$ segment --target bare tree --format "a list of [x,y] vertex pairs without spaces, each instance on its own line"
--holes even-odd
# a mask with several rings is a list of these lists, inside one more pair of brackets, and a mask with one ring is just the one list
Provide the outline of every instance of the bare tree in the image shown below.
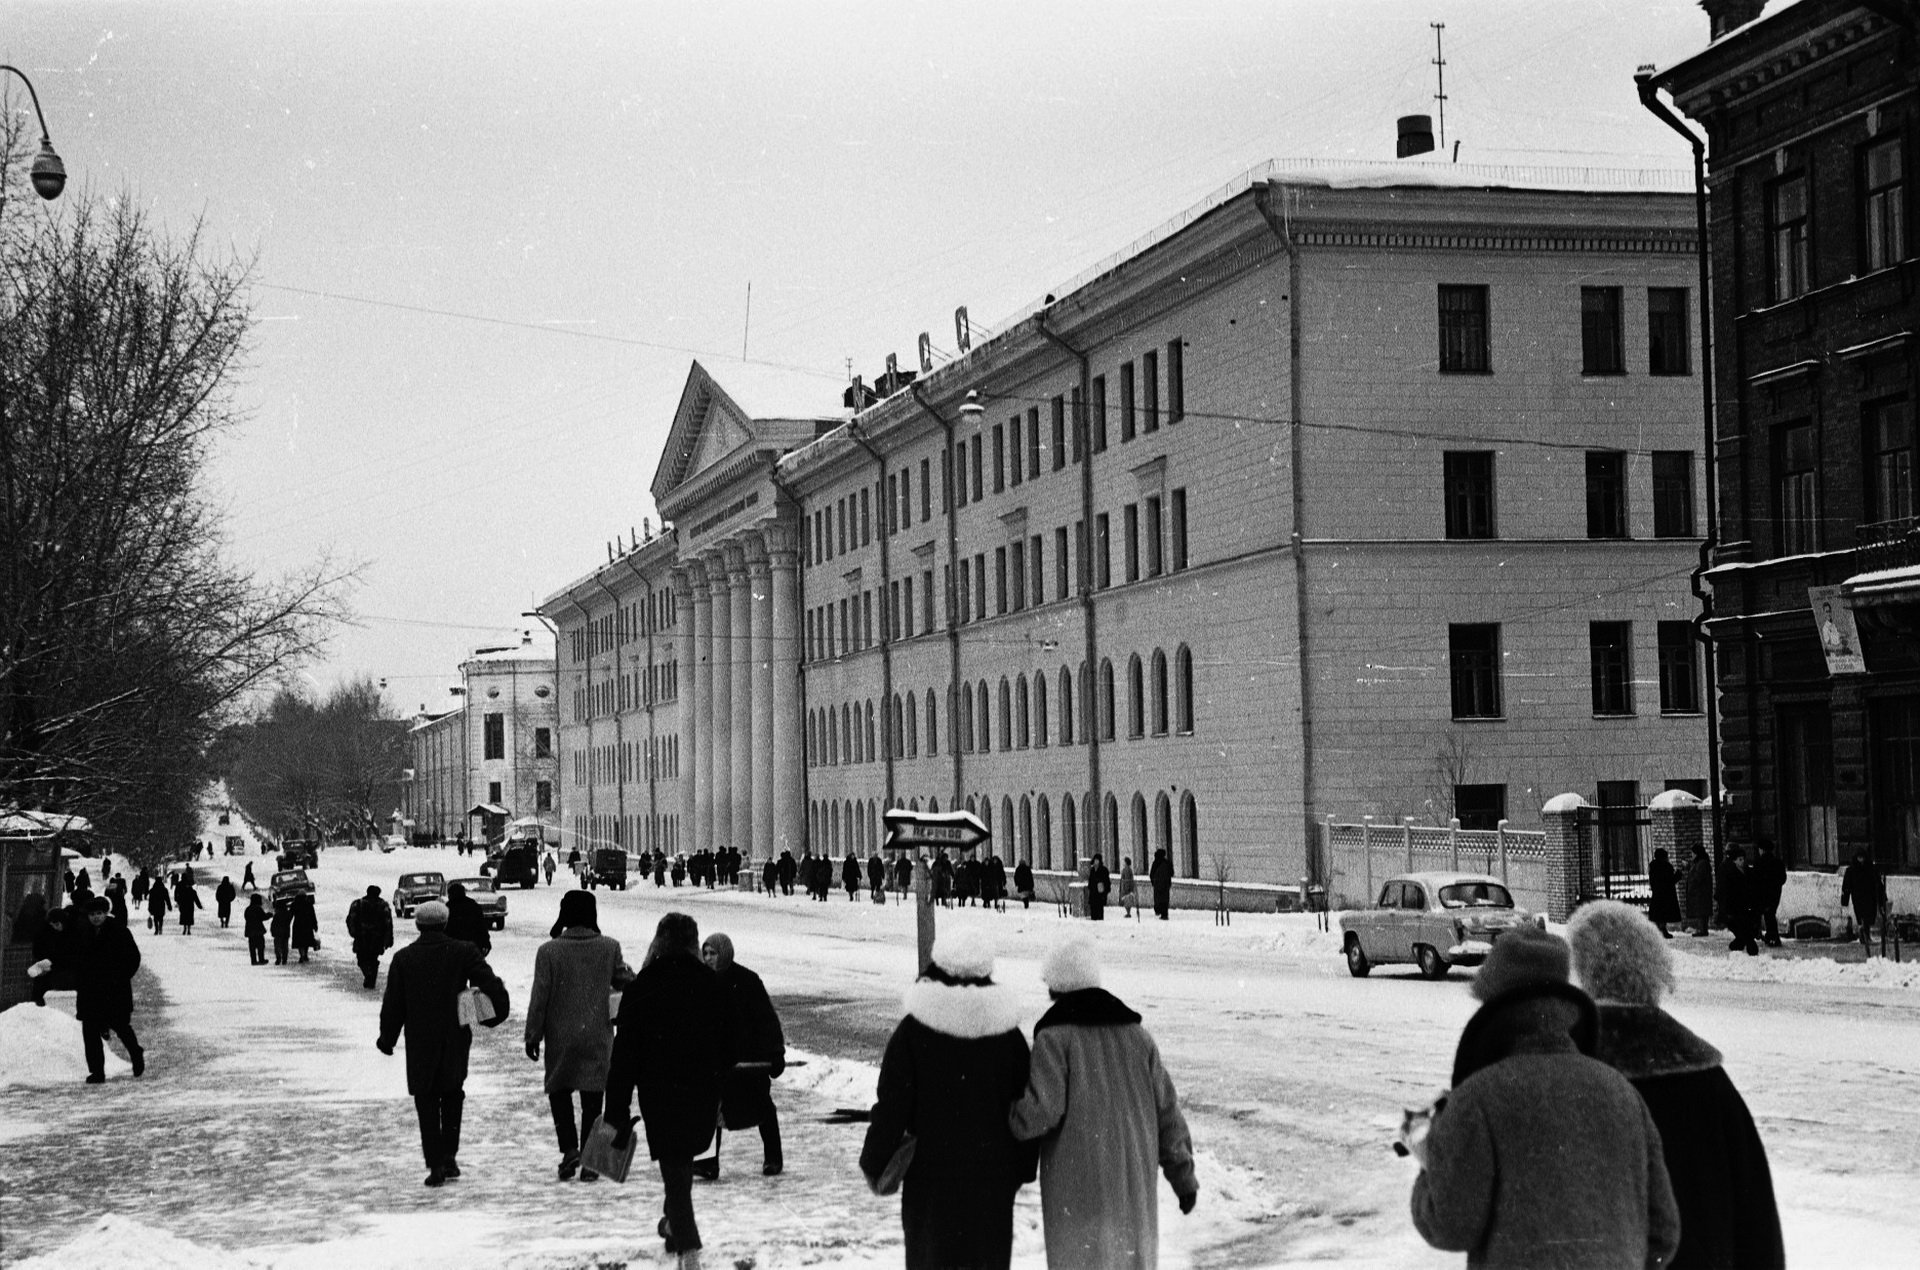
[[1449,732],[1436,749],[1428,775],[1428,796],[1424,805],[1435,826],[1446,826],[1456,813],[1456,791],[1458,786],[1467,783],[1473,764],[1472,743],[1456,732]]
[[1231,914],[1227,900],[1227,884],[1232,879],[1232,857],[1224,850],[1216,850],[1209,854],[1209,872],[1216,890],[1215,925],[1231,925]]
[[361,842],[378,833],[380,816],[397,798],[401,769],[405,761],[404,722],[388,713],[379,689],[370,679],[360,678],[338,686],[318,703],[291,689],[280,690],[257,718],[232,728],[221,749],[232,756],[227,781],[236,801],[248,815],[283,837],[339,837]]

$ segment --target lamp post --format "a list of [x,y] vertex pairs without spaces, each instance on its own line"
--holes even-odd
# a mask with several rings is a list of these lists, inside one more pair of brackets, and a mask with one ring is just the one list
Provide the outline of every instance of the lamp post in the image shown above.
[[66,182],[66,173],[63,162],[53,148],[43,114],[34,87],[26,74],[12,65],[0,64],[0,71],[11,72],[25,84],[42,132],[41,147],[31,166],[30,179],[35,190],[43,200],[51,201],[60,197]]
[[[561,694],[559,644],[559,632],[556,623],[539,610],[523,610],[521,616],[535,619],[548,629],[554,638],[553,696],[554,720],[550,758],[554,765],[552,788],[555,792],[552,811],[555,820],[556,842],[559,842],[560,827],[563,823],[560,812],[558,792],[563,785],[560,779],[561,763]],[[543,845],[545,832],[544,826],[541,830]]]

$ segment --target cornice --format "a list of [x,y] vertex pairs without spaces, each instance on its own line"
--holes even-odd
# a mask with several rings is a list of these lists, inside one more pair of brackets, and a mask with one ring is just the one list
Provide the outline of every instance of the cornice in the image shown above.
[[[1826,59],[1874,39],[1897,36],[1897,29],[1885,18],[1861,4],[1826,5],[1810,3],[1787,8],[1771,19],[1757,22],[1664,71],[1655,82],[1669,91],[1682,111],[1695,119],[1715,113],[1737,100],[1781,86]],[[1828,11],[1824,18],[1816,15],[1824,8]]]

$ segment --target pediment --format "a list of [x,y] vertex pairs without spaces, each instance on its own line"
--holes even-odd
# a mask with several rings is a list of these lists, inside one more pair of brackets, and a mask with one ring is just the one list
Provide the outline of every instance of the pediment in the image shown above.
[[656,505],[694,477],[763,448],[783,452],[812,439],[823,420],[810,409],[803,413],[780,409],[769,410],[760,398],[775,397],[779,403],[818,401],[830,408],[838,386],[815,377],[783,373],[769,374],[763,367],[725,367],[729,376],[741,378],[748,400],[761,410],[757,416],[696,360],[692,364],[650,489]]

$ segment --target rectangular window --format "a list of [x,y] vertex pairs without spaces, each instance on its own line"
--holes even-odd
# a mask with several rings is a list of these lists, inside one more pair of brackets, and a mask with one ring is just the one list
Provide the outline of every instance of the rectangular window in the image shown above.
[[552,785],[550,781],[541,780],[536,782],[535,791],[535,812],[547,812],[553,810],[552,799]]
[[1457,719],[1501,717],[1499,664],[1500,654],[1500,628],[1498,624],[1452,624],[1448,627],[1452,714]]
[[500,713],[488,713],[483,716],[483,760],[504,760],[504,715]]
[[874,642],[874,595],[872,591],[864,591],[861,596],[862,620],[861,627],[862,647],[871,647]]
[[958,507],[964,507],[969,503],[968,460],[968,442],[963,438],[957,443],[954,461],[955,483],[955,502]]
[[[1004,428],[1000,425],[995,425],[993,432],[993,492],[998,493],[1003,492],[1006,487],[1005,470],[1005,441]],[[1011,425],[1017,429],[1019,416],[1015,416]]]
[[844,555],[855,545],[852,533],[852,509],[849,498],[842,498],[837,501],[838,517],[838,544],[839,554]]
[[1622,451],[1588,451],[1586,460],[1587,537],[1593,539],[1624,538],[1628,536],[1625,471],[1626,457]]
[[1456,784],[1454,788],[1453,813],[1463,830],[1497,830],[1506,816],[1507,788],[1505,784]]
[[[1775,750],[1777,769],[1780,842],[1784,861],[1793,867],[1836,866],[1842,859],[1838,830],[1838,811],[1833,768],[1831,723],[1826,704],[1785,707],[1778,714]],[[1876,729],[1877,752],[1892,751],[1884,730]],[[1875,781],[1874,789],[1883,796],[1890,791],[1883,781]]]
[[1182,340],[1176,339],[1168,343],[1166,350],[1166,390],[1167,422],[1170,426],[1179,422],[1184,418],[1184,346]]
[[959,573],[958,586],[958,601],[959,621],[963,623],[969,620],[972,608],[971,599],[971,571],[963,560]]
[[920,466],[921,486],[921,521],[926,521],[931,519],[931,500],[930,459],[923,459]]
[[1030,537],[1029,544],[1030,561],[1028,573],[1031,589],[1031,604],[1036,607],[1045,603],[1044,592],[1045,571],[1044,566],[1044,544],[1042,536],[1037,535]]
[[996,586],[995,591],[996,603],[995,614],[1004,615],[1009,609],[1009,577],[1007,549],[1002,546],[995,549]]
[[1659,678],[1661,713],[1700,713],[1700,692],[1692,624],[1686,621],[1659,621],[1658,626]]
[[553,756],[551,740],[551,729],[544,727],[536,727],[534,731],[534,758],[549,758]]
[[976,502],[980,501],[984,496],[983,469],[983,454],[982,437],[977,433],[972,441],[971,452],[972,499]]
[[1593,714],[1605,716],[1630,715],[1634,712],[1631,693],[1631,622],[1590,622],[1591,689]]
[[950,512],[953,507],[953,457],[950,450],[943,448],[940,455],[942,476],[942,514]]
[[[1061,395],[1055,395],[1050,402],[1052,471],[1060,471],[1067,462],[1066,427],[1067,402]],[[1039,458],[1036,452],[1032,457],[1032,466],[1035,473],[1039,472]],[[1076,413],[1079,407],[1079,392],[1075,389],[1073,402]],[[1032,443],[1038,447],[1037,436]],[[1077,459],[1078,450],[1076,445],[1074,454]]]
[[1495,537],[1495,454],[1490,451],[1449,451],[1443,455],[1443,477],[1445,493],[1445,534],[1448,539],[1490,539]]
[[1145,519],[1146,573],[1148,577],[1159,577],[1164,570],[1163,523],[1163,503],[1160,496],[1148,496],[1145,502]]
[[1782,427],[1777,430],[1775,465],[1777,476],[1776,503],[1777,549],[1780,554],[1789,555],[1817,551],[1820,543],[1818,512],[1818,454],[1814,428],[1810,423]]
[[1187,492],[1183,487],[1172,490],[1171,521],[1171,569],[1176,572],[1186,569],[1189,561],[1187,507]]
[[1582,373],[1588,375],[1612,375],[1625,373],[1622,321],[1622,289],[1617,287],[1581,287],[1582,348]]
[[1159,380],[1157,351],[1148,351],[1142,355],[1141,368],[1142,416],[1143,432],[1150,433],[1157,431],[1159,424]]
[[862,547],[870,545],[872,540],[871,527],[871,502],[868,489],[862,488],[859,497],[859,517],[860,543]]
[[984,552],[975,555],[973,562],[974,567],[975,615],[977,619],[984,620],[987,614],[986,557]]
[[[1086,439],[1085,434],[1087,423],[1085,408],[1085,398],[1080,388],[1076,386],[1071,390],[1069,404],[1071,427],[1071,459],[1075,464],[1082,461]],[[1055,470],[1062,465],[1061,455],[1056,454]]]
[[1807,182],[1803,173],[1774,182],[1769,192],[1769,234],[1772,275],[1772,301],[1777,302],[1788,300],[1806,292],[1810,285],[1808,232],[1809,226]]
[[1687,375],[1690,369],[1690,345],[1688,321],[1688,292],[1686,288],[1651,287],[1648,292],[1648,334],[1649,374],[1654,375]]
[[1064,525],[1055,530],[1055,577],[1057,598],[1067,599],[1071,593],[1070,589],[1068,531]]
[[1017,542],[1008,547],[1010,572],[1009,586],[1011,601],[1011,608],[1015,611],[1022,611],[1026,606],[1027,587],[1025,543]]
[[1094,584],[1097,589],[1105,589],[1111,585],[1110,556],[1110,519],[1108,513],[1097,513],[1095,519],[1093,552],[1094,558]]
[[1867,462],[1868,516],[1874,523],[1911,519],[1915,513],[1913,485],[1913,434],[1909,402],[1903,399],[1868,404],[1863,410]]
[[1490,359],[1488,287],[1479,285],[1443,285],[1438,287],[1439,341],[1439,369],[1444,373],[1487,373],[1491,371]]
[[488,785],[488,801],[497,805],[502,800],[503,783],[499,781],[490,781]]
[[896,581],[889,581],[887,604],[883,611],[882,640],[897,638],[900,627],[900,583]]
[[902,580],[901,638],[910,638],[914,637],[916,616],[915,601],[915,580],[910,575]]
[[1642,867],[1642,826],[1651,823],[1644,818],[1637,781],[1598,781],[1596,791],[1597,812],[1596,823],[1601,856],[1598,867],[1608,874],[1638,874]]
[[1692,479],[1692,451],[1655,451],[1652,456],[1654,536],[1658,538],[1691,537],[1695,531]]
[[1904,259],[1907,254],[1902,138],[1897,136],[1869,145],[1863,157],[1864,196],[1862,201],[1865,218],[1863,247],[1866,267],[1870,271],[1886,268]]
[[1108,447],[1107,430],[1107,404],[1106,381],[1104,376],[1094,376],[1091,381],[1091,396],[1090,423],[1093,453],[1104,452]]
[[936,627],[935,606],[935,594],[932,569],[928,569],[922,572],[922,593],[923,615],[922,629],[931,632]]
[[1134,365],[1130,362],[1121,366],[1120,439],[1122,443],[1131,441],[1136,436],[1136,374]]
[[1009,421],[1009,439],[1010,461],[1009,484],[1018,487],[1024,480],[1023,457],[1023,435],[1021,417],[1015,414]]
[[[1028,479],[1037,479],[1040,472],[1040,452],[1041,444],[1040,413],[1038,407],[1030,407],[1027,413],[1027,440],[1026,459]],[[1019,470],[1021,463],[1021,447],[1015,444],[1013,455],[1017,483]],[[1054,400],[1057,404],[1061,399],[1056,397]]]
[[852,602],[849,598],[841,598],[839,602],[839,653],[843,655],[851,651],[854,645],[854,621],[857,617],[857,611],[850,614],[850,606]]
[[1129,583],[1139,580],[1139,504],[1130,503],[1123,508],[1123,528],[1125,581]]

